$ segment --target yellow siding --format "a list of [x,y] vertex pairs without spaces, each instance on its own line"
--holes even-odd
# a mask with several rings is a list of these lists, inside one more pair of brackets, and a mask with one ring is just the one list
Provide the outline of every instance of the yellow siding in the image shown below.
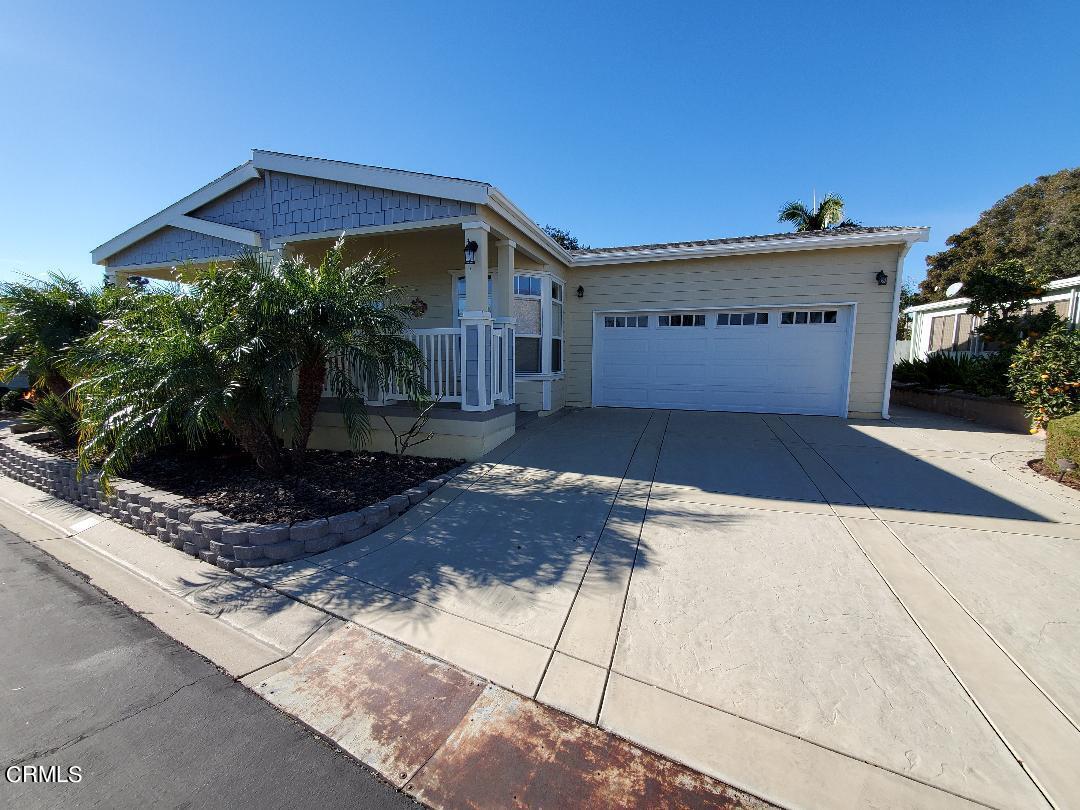
[[[641,308],[696,308],[747,305],[766,305],[855,302],[857,306],[849,404],[850,413],[881,413],[888,346],[893,342],[890,332],[899,246],[840,248],[702,259],[647,262],[571,269],[566,284],[571,291],[581,284],[586,291],[582,299],[567,295],[566,330],[566,405],[591,406],[593,312]],[[874,279],[878,270],[889,274],[889,284],[883,287]]]
[[[346,242],[346,260],[359,258],[372,251],[383,250],[390,252],[392,264],[397,271],[393,281],[406,290],[407,300],[418,295],[428,306],[427,312],[420,318],[411,321],[410,326],[417,329],[450,327],[454,325],[451,296],[452,270],[457,274],[464,273],[461,228],[447,228],[420,232],[364,237],[347,237]],[[332,242],[318,240],[308,243],[295,243],[295,249],[307,256],[309,261],[318,262]]]
[[515,400],[521,410],[528,411],[537,411],[542,409],[542,382],[535,380],[515,380]]

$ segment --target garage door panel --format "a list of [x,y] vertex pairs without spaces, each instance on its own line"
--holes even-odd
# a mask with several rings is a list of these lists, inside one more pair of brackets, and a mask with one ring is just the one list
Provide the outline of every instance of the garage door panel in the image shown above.
[[[633,407],[838,415],[844,408],[850,349],[850,307],[831,305],[826,307],[754,308],[754,322],[743,326],[731,309],[706,312],[706,326],[658,327],[659,315],[679,312],[649,314],[649,328],[605,328],[603,316],[597,319],[594,363],[596,404]],[[805,312],[804,323],[780,323],[783,311]],[[836,323],[824,323],[825,312],[835,312]],[[760,323],[757,314],[768,312],[768,324]],[[718,325],[717,313],[726,313]]]

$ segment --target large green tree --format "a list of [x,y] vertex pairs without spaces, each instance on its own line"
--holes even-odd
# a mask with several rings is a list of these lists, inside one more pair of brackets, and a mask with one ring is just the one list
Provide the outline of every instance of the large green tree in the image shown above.
[[1037,274],[1052,280],[1080,273],[1080,167],[1040,177],[1033,183],[1020,187],[982,213],[974,225],[946,239],[947,249],[927,257],[927,275],[919,287],[927,301],[941,300],[948,286],[956,281],[967,282],[975,268],[988,268],[1009,260],[1018,260]]

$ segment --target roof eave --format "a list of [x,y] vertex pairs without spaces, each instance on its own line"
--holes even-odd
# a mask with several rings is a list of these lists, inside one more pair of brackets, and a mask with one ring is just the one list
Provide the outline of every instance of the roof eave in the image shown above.
[[247,161],[229,172],[104,243],[91,251],[92,262],[96,264],[106,264],[108,259],[124,249],[171,224],[174,220],[178,221],[191,211],[217,198],[231,190],[260,176],[252,161]]
[[843,234],[798,238],[735,242],[723,244],[634,249],[573,256],[571,266],[582,267],[641,262],[715,257],[720,256],[753,254],[896,244],[910,244],[929,240],[929,227],[916,227],[860,234]]

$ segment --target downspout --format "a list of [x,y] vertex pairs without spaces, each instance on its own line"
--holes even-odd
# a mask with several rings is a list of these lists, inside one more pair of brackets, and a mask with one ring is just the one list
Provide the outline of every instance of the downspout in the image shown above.
[[905,242],[899,252],[894,280],[894,292],[887,353],[887,359],[884,377],[884,386],[881,415],[883,419],[890,419],[889,408],[895,351],[896,333],[899,314],[900,295],[902,287],[902,277],[904,261],[912,246],[912,242]]

